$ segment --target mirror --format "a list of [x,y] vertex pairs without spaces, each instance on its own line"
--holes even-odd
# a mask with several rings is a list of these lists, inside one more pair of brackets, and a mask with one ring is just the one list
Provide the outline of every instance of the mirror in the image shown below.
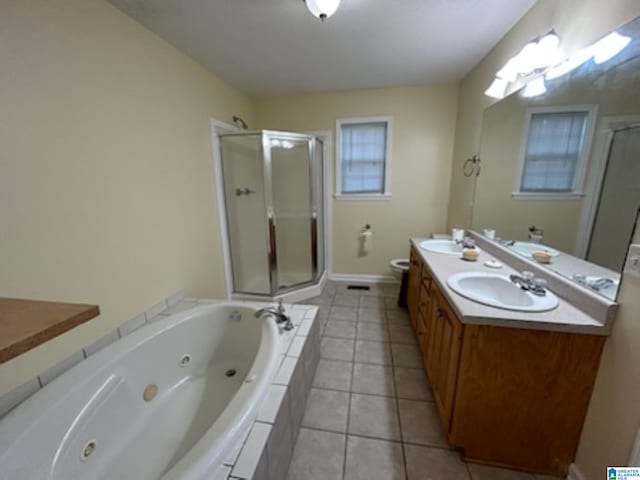
[[[610,299],[615,299],[620,276],[640,204],[640,17],[616,30],[617,35],[608,36],[599,44],[598,55],[592,55],[594,49],[572,65],[565,62],[546,71],[544,79],[545,92],[532,97],[526,96],[524,90],[517,91],[484,111],[480,146],[481,171],[477,178],[472,229],[481,234],[487,230],[495,230],[495,240],[510,248],[516,253],[536,260],[557,272]],[[607,59],[615,50],[625,46],[617,54]]]

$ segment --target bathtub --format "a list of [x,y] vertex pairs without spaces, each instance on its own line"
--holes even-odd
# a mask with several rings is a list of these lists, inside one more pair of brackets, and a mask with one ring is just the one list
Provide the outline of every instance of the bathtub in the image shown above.
[[277,367],[279,356],[279,329],[270,317],[254,318],[255,309],[232,303],[199,305],[188,311],[163,318],[136,331],[100,351],[66,372],[13,410],[0,421],[0,475],[3,480],[144,479],[209,479],[254,419]]

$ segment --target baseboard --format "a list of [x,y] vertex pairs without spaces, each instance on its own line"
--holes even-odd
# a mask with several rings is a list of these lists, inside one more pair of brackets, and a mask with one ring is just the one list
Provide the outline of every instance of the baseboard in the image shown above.
[[568,474],[566,480],[586,480],[586,478],[579,469],[575,463],[572,463],[569,468]]
[[345,274],[329,273],[329,280],[333,281],[350,282],[375,283],[400,283],[393,276],[389,275],[373,275],[351,274]]

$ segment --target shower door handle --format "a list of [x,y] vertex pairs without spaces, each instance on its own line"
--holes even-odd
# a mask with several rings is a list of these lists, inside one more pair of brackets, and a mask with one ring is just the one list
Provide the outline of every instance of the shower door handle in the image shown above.
[[317,236],[318,232],[317,225],[317,214],[314,210],[311,215],[311,251],[312,267],[312,271],[313,279],[316,280],[317,273],[318,269],[318,241]]
[[268,230],[269,264],[270,268],[272,271],[276,268],[277,260],[276,254],[277,250],[276,246],[275,215],[271,213],[268,216]]

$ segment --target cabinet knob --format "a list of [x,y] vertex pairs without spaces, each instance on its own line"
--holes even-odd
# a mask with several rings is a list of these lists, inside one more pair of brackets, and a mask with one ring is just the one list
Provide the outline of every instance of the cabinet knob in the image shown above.
[[440,308],[437,308],[436,313],[437,316],[440,317],[442,316],[443,312],[444,311]]

